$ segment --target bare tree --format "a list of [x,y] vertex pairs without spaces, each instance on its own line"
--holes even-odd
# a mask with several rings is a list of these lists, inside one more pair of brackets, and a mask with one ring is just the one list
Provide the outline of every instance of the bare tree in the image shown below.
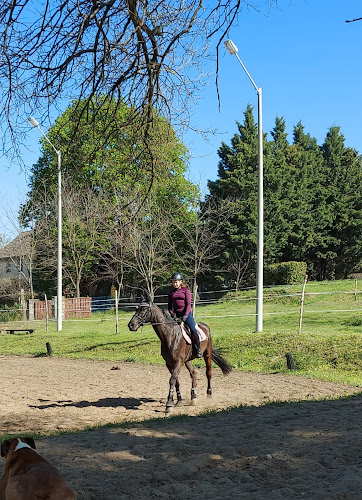
[[153,299],[156,290],[164,285],[165,276],[170,275],[170,261],[172,260],[175,250],[173,241],[171,236],[173,224],[172,219],[168,212],[157,206],[152,206],[149,199],[137,213],[137,217],[131,218],[123,234],[124,234],[126,247],[124,264],[128,271],[132,272],[135,280],[134,288],[142,289],[146,291],[150,298]]
[[197,279],[199,275],[212,269],[212,263],[220,254],[223,244],[223,236],[222,227],[232,214],[230,207],[227,202],[217,203],[210,199],[204,205],[202,210],[196,211],[193,219],[188,225],[182,224],[178,224],[179,229],[186,243],[186,250],[183,246],[182,254],[179,253],[178,257],[188,271],[192,279],[193,301],[193,310],[195,310],[195,306],[198,288]]
[[128,229],[128,223],[132,221],[133,217],[129,217],[129,215],[123,206],[115,205],[112,208],[112,212],[111,217],[103,217],[105,238],[108,243],[101,248],[102,254],[99,264],[98,272],[102,277],[103,280],[109,280],[113,285],[117,286],[118,298],[124,295],[127,277],[129,274],[129,269],[127,263],[129,244],[127,239]]
[[228,259],[228,263],[227,270],[231,275],[234,278],[236,291],[238,291],[242,283],[249,268],[251,260],[250,254],[250,250],[240,249],[235,249]]
[[34,247],[34,255],[32,267],[32,280],[37,291],[41,293],[49,289],[56,289],[57,249],[57,220],[56,215],[57,199],[56,195],[49,184],[45,181],[39,181],[32,194],[21,207],[17,219],[20,226],[31,230]]
[[102,203],[100,198],[91,189],[79,191],[69,186],[64,190],[63,199],[63,263],[64,276],[70,280],[74,288],[76,296],[80,298],[80,284],[85,274],[90,273],[92,264],[98,261],[98,255],[96,251],[102,241],[102,235],[103,221],[101,216],[102,212]]
[[[6,120],[13,143],[19,144],[21,127],[24,135],[24,114],[37,111],[37,115],[52,117],[51,113],[63,106],[64,100],[89,98],[89,104],[94,105],[93,97],[102,95],[121,104],[125,101],[144,116],[147,122],[152,121],[152,109],[157,109],[162,116],[178,116],[181,120],[189,106],[188,98],[199,88],[203,73],[202,67],[207,55],[208,43],[216,37],[217,47],[243,7],[255,7],[245,0],[217,0],[211,8],[201,0],[53,0],[14,0],[10,2],[3,0],[0,4],[1,49],[0,65],[0,80],[2,91],[0,110],[0,121]],[[9,150],[9,135],[4,135],[4,149]],[[264,4],[271,6],[278,0],[264,0]],[[104,100],[102,106],[108,105]]]
[[[84,187],[80,190],[72,182],[64,182],[62,196],[63,218],[62,225],[63,275],[73,286],[76,296],[80,296],[80,283],[93,264],[98,258],[97,250],[102,240],[103,217],[102,206],[103,201],[99,195],[90,188]],[[39,182],[33,190],[32,195],[22,207],[20,215],[20,220],[24,227],[32,227],[35,254],[33,266],[34,279],[39,292],[55,290],[57,265],[57,228],[58,222],[56,213],[57,195],[47,182]]]

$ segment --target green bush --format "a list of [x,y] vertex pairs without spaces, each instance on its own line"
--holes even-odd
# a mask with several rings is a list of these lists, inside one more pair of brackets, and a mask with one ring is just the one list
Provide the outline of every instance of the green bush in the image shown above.
[[265,281],[267,285],[293,285],[303,283],[307,270],[307,264],[304,262],[289,261],[289,262],[276,263],[265,267]]
[[19,308],[20,308],[19,304],[15,303],[13,307],[11,307],[5,304],[0,304],[0,322],[5,322],[16,321],[20,319],[21,319],[22,315]]

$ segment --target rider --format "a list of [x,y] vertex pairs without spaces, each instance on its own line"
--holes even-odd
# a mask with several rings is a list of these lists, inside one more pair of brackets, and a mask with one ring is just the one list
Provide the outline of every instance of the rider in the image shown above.
[[193,315],[191,311],[191,293],[188,287],[183,282],[183,275],[177,271],[171,276],[171,280],[173,288],[169,291],[168,298],[168,308],[170,313],[173,318],[181,318],[183,322],[189,326],[191,333],[191,338],[194,346],[194,350],[197,358],[203,357],[203,354],[200,348],[200,340],[197,331]]

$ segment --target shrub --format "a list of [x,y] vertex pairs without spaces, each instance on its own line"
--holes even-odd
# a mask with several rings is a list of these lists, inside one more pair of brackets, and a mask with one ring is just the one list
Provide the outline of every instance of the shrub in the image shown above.
[[267,285],[292,285],[296,284],[303,283],[307,270],[307,264],[304,262],[288,261],[290,262],[284,262],[272,264],[265,267],[265,281]]
[[5,304],[6,305],[0,305],[0,322],[8,322],[20,320],[22,316],[20,311],[20,307],[19,304],[15,303],[13,307],[11,307]]

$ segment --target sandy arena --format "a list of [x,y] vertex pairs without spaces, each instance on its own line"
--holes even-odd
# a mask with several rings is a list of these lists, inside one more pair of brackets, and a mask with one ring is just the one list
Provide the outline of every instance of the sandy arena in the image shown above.
[[[80,433],[35,439],[40,453],[59,468],[69,484],[77,491],[79,500],[148,499],[152,498],[175,499],[307,499],[360,500],[362,496],[362,395],[337,401],[332,398],[360,392],[361,388],[312,380],[295,376],[234,372],[225,378],[217,367],[213,369],[213,399],[206,398],[206,379],[203,368],[198,373],[198,406],[190,406],[190,380],[187,370],[183,367],[181,379],[184,407],[174,411],[173,415],[189,415],[195,418],[181,419],[168,418],[164,411],[169,376],[166,367],[82,360],[70,360],[51,357],[38,358],[0,356],[1,396],[0,433],[5,434],[49,435],[54,432],[82,430],[92,426],[131,421],[131,424],[84,431]],[[233,405],[244,405],[244,408],[198,417],[199,412],[226,409]],[[295,401],[287,404],[269,405],[265,403]],[[141,421],[151,418],[161,418],[148,424]],[[312,401],[330,396],[330,401]]]

